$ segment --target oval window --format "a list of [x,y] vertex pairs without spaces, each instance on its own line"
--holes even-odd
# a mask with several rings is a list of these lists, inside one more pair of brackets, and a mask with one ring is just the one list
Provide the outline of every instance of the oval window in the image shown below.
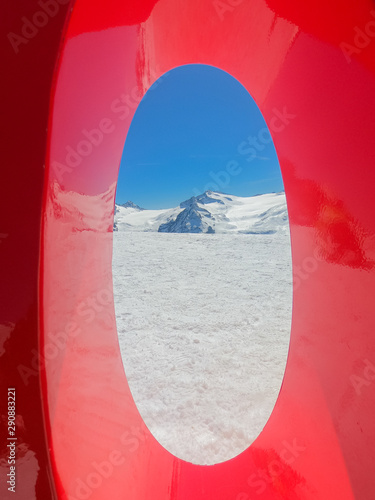
[[214,67],[202,65],[186,65],[168,72],[150,88],[137,109],[127,137],[119,176],[116,199],[113,270],[117,327],[125,370],[134,399],[147,426],[158,441],[169,451],[180,458],[198,464],[213,464],[232,458],[247,448],[260,433],[273,410],[282,382],[288,351],[291,321],[292,279],[289,227],[283,184],[277,157],[270,133],[257,105],[242,85],[230,75]]

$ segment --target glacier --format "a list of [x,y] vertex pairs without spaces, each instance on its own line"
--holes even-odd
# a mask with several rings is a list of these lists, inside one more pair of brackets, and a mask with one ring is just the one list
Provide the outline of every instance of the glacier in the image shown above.
[[288,232],[289,228],[285,192],[264,194],[250,197],[240,197],[212,191],[208,191],[198,196],[194,196],[180,203],[178,207],[159,210],[145,210],[129,201],[123,205],[116,205],[114,227],[118,231],[154,231],[168,233],[231,233],[254,234],[272,234],[276,232]]

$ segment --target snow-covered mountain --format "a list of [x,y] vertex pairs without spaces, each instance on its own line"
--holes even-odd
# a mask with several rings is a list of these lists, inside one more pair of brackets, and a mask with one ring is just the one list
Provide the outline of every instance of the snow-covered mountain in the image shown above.
[[127,202],[119,206],[126,208],[133,208],[140,211],[144,210],[144,209],[140,207],[136,204],[131,201],[127,201]]
[[239,197],[211,191],[206,191],[205,193],[182,202],[179,207],[160,210],[144,210],[130,201],[123,205],[116,205],[115,215],[114,230],[123,231],[154,231],[174,233],[224,233],[269,234],[288,230],[288,217],[285,197],[285,193],[272,193],[249,197]]
[[176,219],[172,219],[165,223],[160,225],[158,230],[159,232],[180,233],[211,233],[215,232],[213,228],[213,217],[210,211],[206,210],[201,203],[198,203],[196,198],[193,198],[185,202],[180,205],[180,208],[186,207],[177,215]]

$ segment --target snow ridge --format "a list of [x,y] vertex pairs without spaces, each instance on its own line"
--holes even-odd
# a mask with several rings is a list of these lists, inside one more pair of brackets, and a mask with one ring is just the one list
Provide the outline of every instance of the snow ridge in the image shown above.
[[136,204],[131,201],[127,201],[127,202],[119,206],[126,208],[133,208],[139,211],[143,211],[144,209],[140,207]]
[[180,207],[183,205],[187,207],[183,211],[178,214],[176,219],[165,223],[159,226],[158,232],[179,233],[213,233],[212,222],[213,216],[208,210],[198,205],[197,199],[195,197],[191,199],[190,204],[182,203]]
[[288,215],[285,197],[285,193],[272,193],[249,197],[239,197],[211,191],[207,191],[198,196],[194,196],[180,203],[178,207],[160,210],[146,210],[129,201],[122,205],[116,205],[115,210],[114,230],[123,231],[152,231],[164,233],[231,233],[254,234],[272,234],[276,232],[286,232],[288,228]]

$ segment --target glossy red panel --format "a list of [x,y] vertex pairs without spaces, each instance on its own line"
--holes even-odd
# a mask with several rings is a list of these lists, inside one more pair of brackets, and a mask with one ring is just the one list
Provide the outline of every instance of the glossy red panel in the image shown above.
[[[5,122],[10,139],[5,145],[0,252],[3,264],[1,324],[2,414],[6,415],[6,385],[17,389],[17,494],[6,491],[1,498],[175,500],[311,499],[372,500],[374,488],[375,444],[374,408],[375,356],[373,298],[375,290],[375,215],[373,210],[375,107],[375,6],[370,0],[307,3],[277,0],[198,0],[120,1],[78,0],[69,7],[51,0],[47,23],[36,30],[23,27],[25,17],[40,24],[45,17],[34,14],[43,8],[24,0],[8,13],[2,31],[9,71]],[[156,78],[174,67],[192,62],[214,65],[236,77],[254,97],[269,126],[280,160],[289,209],[294,273],[293,315],[290,353],[282,389],[273,414],[258,439],[242,454],[228,462],[207,467],[186,463],[165,451],[144,425],[131,396],[122,365],[114,316],[111,269],[113,208],[118,169],[127,132],[138,102]],[[2,459],[7,457],[8,449],[2,440]]]

